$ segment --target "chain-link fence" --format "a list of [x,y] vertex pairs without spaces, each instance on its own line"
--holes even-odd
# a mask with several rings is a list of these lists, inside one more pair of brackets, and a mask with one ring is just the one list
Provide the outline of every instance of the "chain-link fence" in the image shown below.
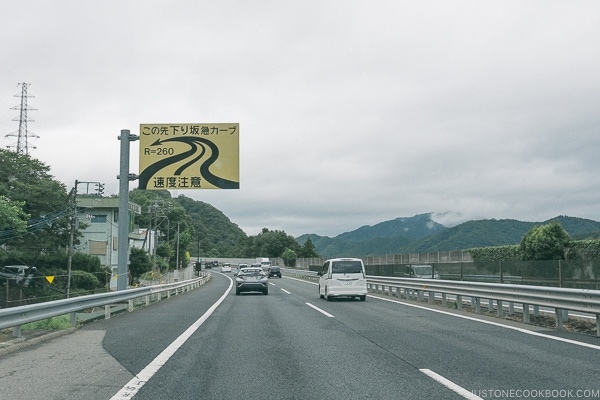
[[[426,273],[427,277],[451,280],[457,280],[559,287],[591,289],[600,290],[600,260],[563,260],[529,261],[479,262],[474,262],[466,252],[448,252],[438,253],[390,255],[362,257],[368,275],[399,277],[414,277],[414,269],[410,266],[427,265],[432,267]],[[297,268],[318,271],[324,262],[325,258],[302,258],[297,260]]]

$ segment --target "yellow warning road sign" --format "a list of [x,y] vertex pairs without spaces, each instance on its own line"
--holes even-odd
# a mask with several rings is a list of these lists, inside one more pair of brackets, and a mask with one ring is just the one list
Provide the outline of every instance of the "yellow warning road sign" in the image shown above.
[[178,189],[239,189],[239,123],[198,123],[196,124],[140,124],[139,189],[153,190]]

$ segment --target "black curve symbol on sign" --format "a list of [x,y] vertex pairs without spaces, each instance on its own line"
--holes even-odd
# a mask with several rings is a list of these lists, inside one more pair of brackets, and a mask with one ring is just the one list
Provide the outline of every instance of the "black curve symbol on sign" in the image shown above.
[[209,168],[218,158],[219,152],[218,147],[212,142],[203,138],[189,137],[184,137],[180,138],[174,138],[162,140],[158,140],[150,146],[157,146],[166,142],[175,141],[183,142],[190,145],[190,150],[185,152],[159,161],[146,168],[140,175],[139,179],[140,185],[140,189],[146,189],[149,181],[157,172],[166,167],[177,162],[182,161],[197,153],[199,145],[202,147],[202,152],[195,158],[187,162],[176,170],[175,175],[179,175],[191,165],[198,161],[206,153],[206,146],[210,147],[211,153],[209,158],[201,164],[199,171],[201,176],[207,181],[214,186],[223,189],[239,189],[239,182],[233,181],[218,177],[210,172]]

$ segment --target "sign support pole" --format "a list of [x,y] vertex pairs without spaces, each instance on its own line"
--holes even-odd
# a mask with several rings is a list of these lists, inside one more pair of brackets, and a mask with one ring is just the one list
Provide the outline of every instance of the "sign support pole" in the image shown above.
[[127,289],[128,281],[129,237],[129,181],[137,179],[137,175],[129,174],[130,142],[140,139],[135,135],[130,135],[130,130],[121,130],[121,134],[118,139],[121,141],[120,150],[120,174],[117,178],[119,179],[119,205],[118,238],[118,262],[117,289],[118,291]]

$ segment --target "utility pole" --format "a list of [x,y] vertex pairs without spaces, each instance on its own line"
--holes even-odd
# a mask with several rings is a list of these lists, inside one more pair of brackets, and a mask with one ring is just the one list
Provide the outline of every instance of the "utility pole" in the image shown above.
[[176,269],[178,270],[180,269],[179,262],[179,233],[180,235],[179,228],[180,224],[178,222],[177,224],[177,239],[176,244],[177,248],[176,255]]
[[77,189],[78,181],[76,180],[72,191],[73,197],[73,210],[71,222],[70,240],[69,247],[68,257],[67,272],[67,281],[66,298],[69,298],[70,296],[71,274],[74,242],[74,238],[76,230],[77,224],[77,202],[76,198],[77,194]]
[[75,180],[74,186],[71,192],[73,196],[73,210],[71,223],[70,240],[68,252],[67,275],[67,282],[66,297],[69,298],[70,296],[70,291],[72,271],[72,261],[74,250],[74,238],[78,228],[77,209],[77,202],[78,184],[87,184],[87,189],[85,194],[89,194],[89,185],[92,184],[96,185],[97,196],[101,197],[103,193],[104,188],[104,184],[97,182],[84,182]]
[[31,84],[25,83],[20,83],[17,85],[21,86],[21,94],[14,95],[14,97],[21,97],[21,104],[13,107],[10,109],[20,111],[19,116],[13,119],[13,121],[19,121],[19,130],[9,134],[4,137],[17,136],[17,145],[8,147],[16,147],[16,153],[28,155],[29,153],[29,138],[38,138],[40,137],[28,131],[27,122],[33,122],[33,120],[28,118],[27,111],[35,111],[36,109],[28,106],[27,98],[35,96],[28,95],[28,87]]

